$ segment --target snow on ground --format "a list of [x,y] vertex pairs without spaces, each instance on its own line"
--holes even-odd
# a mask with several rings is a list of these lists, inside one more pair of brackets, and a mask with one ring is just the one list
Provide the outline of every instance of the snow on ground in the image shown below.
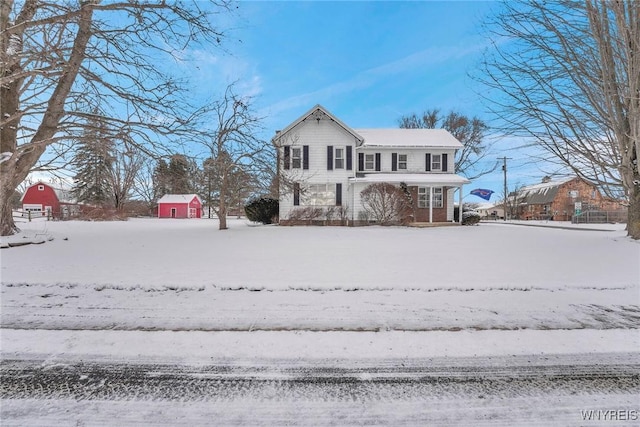
[[133,219],[126,222],[21,222],[22,234],[0,240],[0,246],[19,240],[45,243],[1,249],[0,345],[4,370],[12,380],[1,387],[3,425],[130,425],[210,425],[213,419],[223,425],[268,424],[317,424],[494,425],[585,424],[581,410],[623,410],[638,415],[637,363],[640,345],[640,243],[627,238],[622,225],[588,227],[554,223],[483,223],[478,226],[430,228],[377,227],[352,228],[255,226],[242,220],[230,221],[230,230],[218,231],[214,220]]
[[181,220],[133,219],[126,222],[35,222],[22,224],[24,234],[53,236],[55,240],[39,245],[2,250],[2,283],[75,283],[124,287],[154,287],[173,286],[188,289],[212,285],[219,289],[365,289],[388,290],[481,289],[509,289],[624,288],[637,286],[640,279],[640,244],[625,237],[623,226],[612,232],[584,231],[526,227],[489,223],[473,227],[413,228],[391,227],[307,227],[249,226],[243,221],[231,221],[231,230],[218,231],[214,220]]
[[273,360],[285,360],[318,364],[339,362],[339,366],[366,364],[393,359],[405,362],[416,359],[441,358],[464,358],[502,356],[599,354],[605,356],[611,353],[632,353],[640,349],[640,334],[634,329],[600,330],[545,331],[535,330],[505,331],[437,331],[428,333],[407,331],[379,332],[282,332],[271,331],[241,332],[160,331],[156,332],[124,331],[77,331],[3,330],[3,353],[7,359],[20,355],[30,355],[29,358],[45,360],[47,365],[77,361],[122,362],[134,360],[138,363],[174,363],[194,365],[220,361],[242,365],[256,363],[264,365]]
[[22,224],[22,238],[54,238],[46,243],[1,250],[2,292],[1,322],[4,329],[187,331],[403,331],[614,329],[636,328],[640,322],[640,243],[626,237],[622,226],[611,227],[613,231],[571,230],[488,223],[472,227],[414,228],[390,227],[299,227],[253,226],[242,220],[231,221],[231,230],[218,231],[214,220],[188,220],[133,219],[126,222],[32,222]]

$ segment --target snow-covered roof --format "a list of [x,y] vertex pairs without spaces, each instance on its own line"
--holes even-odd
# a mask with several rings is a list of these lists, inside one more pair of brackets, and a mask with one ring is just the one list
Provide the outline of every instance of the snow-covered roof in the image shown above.
[[201,203],[202,202],[199,196],[195,194],[166,194],[159,199],[157,203],[188,203],[192,201],[194,197],[198,199]]
[[567,178],[558,180],[554,180],[528,186],[521,188],[518,192],[518,198],[523,199],[524,203],[531,204],[542,204],[551,203],[555,198],[561,186],[566,183],[576,178]]
[[381,182],[415,184],[427,184],[447,186],[457,186],[470,183],[470,181],[465,178],[455,174],[439,173],[414,173],[408,174],[386,173],[375,173],[371,174],[366,174],[362,177],[350,178],[350,182],[355,182],[376,183]]
[[377,129],[355,129],[355,131],[364,138],[363,147],[405,147],[428,148],[449,148],[460,149],[464,146],[450,133],[444,129],[407,129],[383,128]]
[[486,210],[495,208],[498,205],[495,203],[472,203],[477,206],[476,207],[475,209],[478,210]]

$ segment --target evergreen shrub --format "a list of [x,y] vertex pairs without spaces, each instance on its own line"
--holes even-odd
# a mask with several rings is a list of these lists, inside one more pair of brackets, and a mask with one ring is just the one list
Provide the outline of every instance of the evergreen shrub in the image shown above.
[[262,198],[255,199],[246,204],[244,208],[246,216],[250,221],[263,223],[264,224],[271,224],[277,218],[279,210],[279,201],[276,199],[265,197],[260,197]]

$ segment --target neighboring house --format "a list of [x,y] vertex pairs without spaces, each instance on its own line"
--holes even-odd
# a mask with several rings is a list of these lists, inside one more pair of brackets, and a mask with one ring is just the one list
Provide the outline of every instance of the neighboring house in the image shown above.
[[158,218],[201,218],[202,214],[202,200],[195,194],[168,194],[158,200]]
[[342,217],[351,225],[366,223],[366,209],[359,195],[368,186],[375,183],[388,183],[398,186],[405,184],[413,199],[413,221],[418,222],[452,222],[454,218],[454,192],[470,181],[455,174],[454,161],[456,150],[461,149],[463,145],[445,129],[352,129],[321,106],[317,105],[281,131],[277,131],[272,141],[278,152],[278,171],[283,177],[279,188],[280,224],[298,224],[296,212],[309,207],[322,209],[326,212],[337,207]]
[[80,205],[75,202],[70,196],[70,192],[60,189],[55,188],[43,182],[37,182],[26,189],[21,199],[23,215],[40,216],[45,216],[57,219],[67,218],[77,215],[80,210]]
[[478,205],[479,206],[473,210],[477,211],[480,215],[482,219],[504,219],[504,208],[503,204],[489,203],[483,203]]
[[624,209],[618,202],[603,197],[595,184],[577,177],[558,180],[552,180],[546,176],[540,184],[523,187],[509,196],[511,206],[515,206],[514,217],[518,219],[539,219],[565,221],[570,221],[574,215],[587,211],[620,211]]

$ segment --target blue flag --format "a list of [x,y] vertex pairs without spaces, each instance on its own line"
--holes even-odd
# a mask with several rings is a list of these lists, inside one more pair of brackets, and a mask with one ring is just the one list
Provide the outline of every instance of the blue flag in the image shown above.
[[477,196],[485,200],[489,201],[494,191],[486,189],[475,189],[471,191],[470,190],[470,194]]

